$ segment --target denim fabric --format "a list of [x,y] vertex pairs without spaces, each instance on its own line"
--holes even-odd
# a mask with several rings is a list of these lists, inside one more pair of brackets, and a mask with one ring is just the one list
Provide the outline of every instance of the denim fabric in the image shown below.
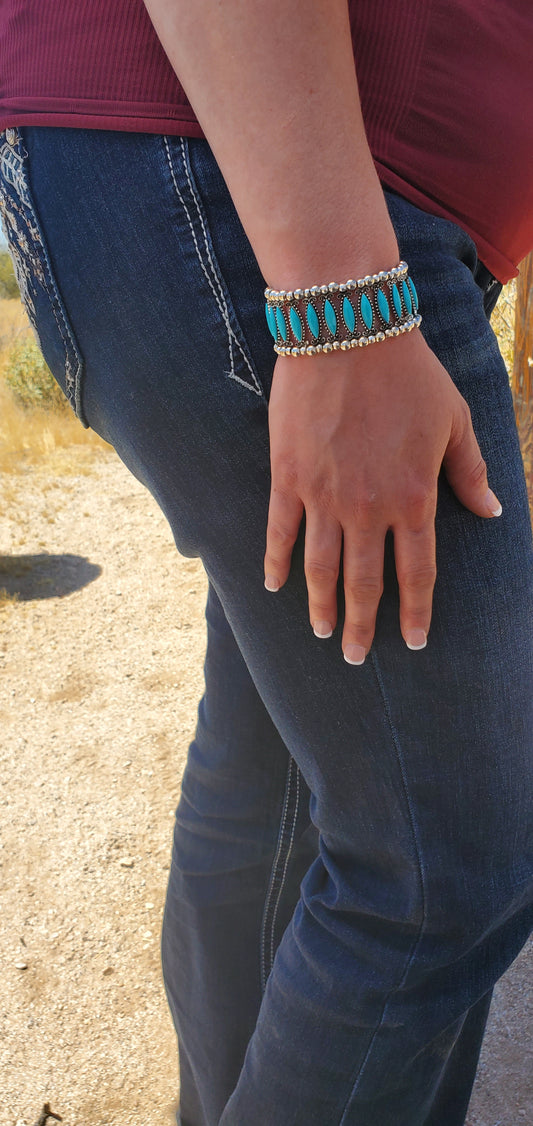
[[391,216],[420,295],[424,334],[469,403],[491,484],[504,507],[500,520],[481,520],[459,504],[443,476],[439,484],[437,582],[428,647],[409,652],[399,634],[397,588],[390,542],[374,646],[363,667],[348,666],[341,653],[342,608],[333,638],[318,641],[309,626],[301,534],[287,585],[275,596],[263,588],[263,556],[269,489],[267,405],[275,357],[263,312],[263,280],[208,144],[202,140],[27,127],[3,142],[1,187],[7,231],[46,358],[80,414],[111,443],[165,511],[181,553],[201,556],[209,579],[206,684],[178,805],[162,940],[164,981],[180,1044],[182,1126],[462,1126],[493,986],[524,944],[533,920],[532,745],[533,721],[533,557],[527,499],[506,372],[487,315],[499,291],[460,226],[422,212],[393,193],[386,193]]

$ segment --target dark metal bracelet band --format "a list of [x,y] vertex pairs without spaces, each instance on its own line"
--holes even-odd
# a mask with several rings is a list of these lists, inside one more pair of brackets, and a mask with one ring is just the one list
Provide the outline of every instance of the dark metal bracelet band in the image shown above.
[[356,280],[350,279],[346,282],[286,291],[265,290],[267,323],[275,342],[274,349],[280,355],[309,355],[364,346],[410,331],[421,323],[417,293],[405,262],[401,262],[397,267]]

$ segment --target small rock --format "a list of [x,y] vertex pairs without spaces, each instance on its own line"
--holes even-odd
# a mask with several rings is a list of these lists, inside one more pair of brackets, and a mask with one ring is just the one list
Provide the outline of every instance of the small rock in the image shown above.
[[120,866],[127,868],[132,868],[134,865],[134,860],[131,858],[121,858],[119,862]]
[[22,961],[18,961],[14,963],[14,964],[17,969],[22,971],[27,969],[28,968],[28,964]]

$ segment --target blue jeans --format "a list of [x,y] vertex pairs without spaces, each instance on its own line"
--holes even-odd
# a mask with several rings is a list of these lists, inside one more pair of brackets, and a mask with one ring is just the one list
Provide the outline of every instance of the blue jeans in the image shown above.
[[181,1048],[180,1126],[458,1126],[464,1122],[493,985],[523,946],[532,926],[533,558],[526,492],[506,372],[487,316],[498,290],[461,227],[421,211],[391,192],[386,195],[400,245],[419,290],[424,334],[470,405],[475,430],[504,514],[499,521],[482,520],[461,506],[442,476],[437,514],[438,572],[428,649],[410,653],[399,635],[397,587],[390,542],[375,642],[363,667],[348,666],[341,653],[342,598],[339,624],[331,640],[315,639],[308,618],[301,534],[287,585],[275,596],[264,589],[262,564],[269,492],[268,403],[274,356],[263,312],[263,279],[208,144],[200,140],[31,127],[2,137],[2,209],[26,301],[48,362],[82,418],[109,441],[161,505],[182,554],[201,557],[208,576],[206,682],[177,811],[162,940],[164,981]]

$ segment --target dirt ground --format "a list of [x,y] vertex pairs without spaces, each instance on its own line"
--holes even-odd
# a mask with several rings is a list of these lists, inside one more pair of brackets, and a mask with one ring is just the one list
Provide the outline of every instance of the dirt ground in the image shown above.
[[[35,1126],[46,1102],[67,1126],[165,1126],[172,1122],[178,1087],[176,1051],[160,975],[159,934],[179,781],[202,684],[204,575],[198,562],[178,558],[166,523],[153,501],[112,455],[104,451],[84,455],[77,467],[59,457],[16,474],[3,473],[0,488],[0,587],[19,597],[0,610],[1,723],[0,758],[0,956],[3,974],[0,992],[0,1126]],[[533,1126],[533,947],[530,943],[497,988],[468,1126]]]

